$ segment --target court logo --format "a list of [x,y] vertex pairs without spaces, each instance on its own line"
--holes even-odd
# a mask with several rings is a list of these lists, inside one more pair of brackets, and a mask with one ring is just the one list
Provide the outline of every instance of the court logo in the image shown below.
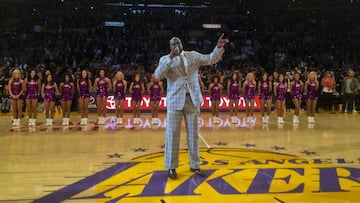
[[167,176],[167,171],[163,167],[163,153],[150,154],[130,161],[117,163],[99,172],[73,184],[65,187],[34,201],[35,203],[76,202],[119,203],[124,202],[128,203],[143,202],[160,202],[160,200],[179,203],[190,202],[232,202],[295,202],[300,200],[304,202],[335,202],[339,200],[346,202],[359,200],[360,184],[360,158],[346,159],[342,158],[334,159],[323,158],[319,159],[306,159],[295,156],[270,152],[245,149],[216,148],[214,149],[201,149],[202,167],[206,172],[207,176],[203,178],[196,176],[189,171],[187,160],[187,150],[180,151],[180,160],[183,160],[178,169],[179,179],[170,181]]

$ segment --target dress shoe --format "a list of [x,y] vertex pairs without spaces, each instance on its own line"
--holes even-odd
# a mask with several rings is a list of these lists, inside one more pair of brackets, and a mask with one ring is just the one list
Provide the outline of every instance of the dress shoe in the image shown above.
[[173,179],[177,179],[177,174],[175,169],[169,169],[168,172],[168,176],[169,178],[175,180]]
[[190,171],[193,172],[201,177],[205,177],[206,175],[204,171],[199,168],[197,169],[190,168]]

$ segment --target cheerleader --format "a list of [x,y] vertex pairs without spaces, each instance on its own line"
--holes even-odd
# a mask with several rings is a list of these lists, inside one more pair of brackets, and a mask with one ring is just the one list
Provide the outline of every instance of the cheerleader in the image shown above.
[[[270,80],[269,82],[268,74],[264,72],[262,75],[262,77],[261,81],[258,82],[258,90],[260,94],[261,111],[262,119],[262,123],[266,124],[267,123],[269,122],[269,118],[271,111],[271,96],[270,92],[272,91],[272,84]],[[267,109],[267,112],[265,116],[265,113],[265,104]]]
[[25,96],[26,102],[27,112],[29,119],[28,127],[29,126],[36,126],[37,111],[38,101],[38,97],[40,92],[41,86],[40,78],[39,78],[36,70],[35,69],[31,69],[28,73],[28,75],[26,79],[25,78],[26,87]]
[[239,98],[240,86],[237,73],[233,72],[235,73],[232,73],[231,80],[228,81],[227,86],[227,92],[229,93],[230,105],[230,113],[232,125],[238,123],[237,115],[238,111]]
[[143,92],[144,94],[145,89],[144,85],[140,80],[140,74],[136,74],[134,80],[135,78],[134,82],[131,83],[129,90],[130,93],[132,93],[132,101],[133,113],[134,119],[133,124],[140,124],[140,112],[142,97]]
[[312,71],[311,71],[308,76],[308,79],[305,84],[305,92],[307,96],[306,105],[307,114],[309,123],[315,123],[314,116],[317,103],[317,99],[318,99],[317,95],[317,91],[319,84],[318,79],[317,81],[317,76],[316,72]]
[[212,104],[211,103],[212,109],[213,123],[215,124],[219,124],[219,111],[220,97],[222,89],[222,85],[220,84],[219,83],[220,77],[216,75],[215,75],[212,80],[212,83],[209,84],[208,90],[211,97],[210,99]]
[[71,108],[73,96],[75,88],[74,83],[69,80],[71,80],[71,76],[70,73],[65,73],[63,77],[63,82],[60,83],[60,84],[61,104],[63,121],[62,125],[64,126],[68,126],[69,124],[69,119]]
[[284,119],[283,121],[285,106],[285,95],[287,86],[286,85],[284,79],[284,75],[282,74],[280,74],[278,78],[278,82],[276,83],[275,84],[274,89],[274,93],[276,100],[276,105],[278,120],[278,124],[284,124]]
[[246,108],[246,118],[247,116],[246,122],[251,124],[253,115],[254,109],[254,103],[255,93],[256,81],[255,81],[253,73],[249,72],[246,77],[246,79],[243,84],[243,89],[245,102]]
[[13,120],[12,125],[15,126],[19,126],[20,124],[20,120],[22,117],[22,112],[23,100],[22,96],[23,92],[25,89],[25,83],[21,78],[21,74],[20,70],[16,68],[12,73],[12,77],[10,79],[8,83],[10,99],[11,99],[11,104],[13,115]]
[[162,81],[157,80],[153,74],[152,76],[152,81],[148,84],[147,91],[150,92],[151,111],[152,115],[152,124],[158,124],[158,119],[159,105],[161,97],[160,96],[163,92],[164,90]]
[[41,88],[42,95],[44,99],[44,104],[46,120],[46,126],[52,126],[53,124],[54,115],[55,111],[55,94],[59,93],[58,92],[58,87],[56,83],[57,82],[54,82],[51,74],[47,74],[45,79],[46,79]]
[[118,125],[122,125],[123,121],[122,121],[124,109],[123,110],[123,105],[125,97],[126,87],[127,87],[127,83],[124,79],[124,74],[120,71],[118,71],[115,76],[115,79],[113,84],[114,90],[114,95],[116,111],[116,124]]
[[290,84],[290,90],[291,96],[295,109],[293,118],[293,122],[294,124],[298,124],[299,122],[299,117],[301,104],[302,96],[303,83],[300,79],[300,74],[297,72],[296,71],[294,75],[294,79]]
[[98,119],[98,124],[101,125],[105,124],[106,109],[107,95],[107,90],[108,92],[111,88],[111,82],[109,78],[107,77],[106,76],[105,69],[101,67],[98,73],[98,78],[95,79],[94,86],[95,90],[97,91],[96,96],[97,107]]
[[78,100],[80,111],[81,116],[81,120],[80,125],[87,125],[88,117],[88,111],[89,113],[88,107],[90,95],[90,91],[92,87],[92,84],[88,74],[88,71],[85,69],[84,68],[81,72],[80,80],[79,78],[77,81],[77,91],[79,92],[79,96]]

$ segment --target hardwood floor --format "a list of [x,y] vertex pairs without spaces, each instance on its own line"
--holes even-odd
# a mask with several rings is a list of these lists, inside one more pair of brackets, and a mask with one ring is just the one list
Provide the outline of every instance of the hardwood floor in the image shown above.
[[89,119],[93,121],[85,127],[79,126],[79,116],[73,112],[70,126],[62,127],[58,117],[53,127],[46,127],[41,114],[36,127],[28,127],[24,118],[20,127],[12,127],[10,115],[0,115],[1,124],[0,129],[0,202],[97,202],[180,202],[299,202],[360,202],[360,117],[356,114],[339,114],[320,113],[315,116],[316,124],[308,124],[304,113],[300,117],[300,124],[293,126],[291,113],[286,114],[284,125],[277,125],[275,115],[271,115],[269,124],[263,126],[260,115],[256,113],[252,124],[246,124],[243,112],[239,114],[239,124],[232,125],[227,115],[221,114],[220,124],[213,126],[210,114],[202,113],[200,121],[200,140],[202,167],[207,172],[207,177],[203,179],[195,176],[188,170],[187,158],[185,128],[182,128],[179,175],[178,181],[167,180],[166,169],[162,167],[165,136],[165,114],[161,114],[159,126],[152,126],[150,116],[143,113],[141,125],[133,126],[130,114],[126,114],[123,126],[116,126],[114,117],[110,113],[105,126],[97,126],[94,113]]

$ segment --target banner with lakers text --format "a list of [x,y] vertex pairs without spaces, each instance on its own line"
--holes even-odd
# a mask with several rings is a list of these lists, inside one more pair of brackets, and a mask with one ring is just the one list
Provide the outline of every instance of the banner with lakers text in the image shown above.
[[[219,107],[220,111],[225,111],[229,109],[230,105],[230,100],[228,96],[229,95],[222,95],[220,99],[220,103]],[[212,106],[212,103],[210,99],[210,95],[206,94],[203,94],[203,99],[204,101],[201,106],[201,111],[210,111]],[[144,111],[150,111],[151,109],[150,99],[150,95],[144,94],[142,98],[141,105],[141,110]],[[95,93],[91,93],[90,101],[88,107],[91,113],[92,112],[96,112],[97,106],[96,101],[96,97]],[[128,111],[132,110],[132,98],[130,94],[125,96],[124,103],[124,111]],[[107,101],[107,106],[106,104],[107,109],[111,111],[115,109],[115,102],[114,97],[112,94],[108,96]],[[160,104],[159,109],[161,111],[165,111],[167,107],[167,100],[166,96],[161,96]],[[241,94],[239,101],[239,110],[245,110],[245,100],[243,96]],[[260,102],[259,97],[257,94],[255,97],[254,104],[254,109],[259,111],[260,107]]]

